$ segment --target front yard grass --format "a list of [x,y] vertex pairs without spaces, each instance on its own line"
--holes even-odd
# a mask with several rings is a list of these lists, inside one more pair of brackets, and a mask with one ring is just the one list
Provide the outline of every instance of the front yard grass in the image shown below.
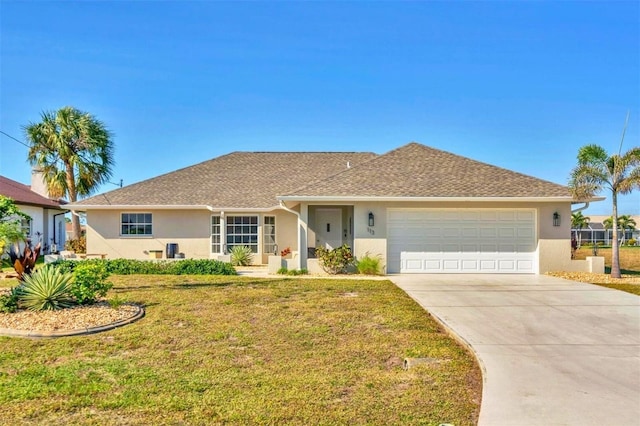
[[[0,423],[5,424],[215,424],[439,424],[476,425],[481,395],[481,375],[473,357],[451,339],[414,301],[388,281],[297,279],[258,280],[245,277],[184,276],[113,276],[114,287],[109,295],[146,305],[146,317],[133,324],[101,334],[50,340],[34,340],[0,337]],[[404,357],[432,357],[438,361],[405,371],[401,367]]]

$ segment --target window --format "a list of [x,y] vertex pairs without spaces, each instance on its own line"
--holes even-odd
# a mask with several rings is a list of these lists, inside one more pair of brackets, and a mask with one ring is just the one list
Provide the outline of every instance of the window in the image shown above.
[[263,253],[271,254],[275,253],[276,247],[276,243],[275,220],[275,216],[265,216],[263,226]]
[[31,236],[32,228],[32,220],[30,219],[23,218],[22,217],[20,227],[21,225],[21,229],[25,236],[29,237]]
[[254,253],[258,252],[258,216],[226,216],[226,238],[227,250],[230,251],[235,246],[248,246]]
[[152,213],[121,213],[121,235],[125,236],[131,235],[152,236]]
[[221,229],[220,216],[212,216],[211,221],[211,253],[221,253]]

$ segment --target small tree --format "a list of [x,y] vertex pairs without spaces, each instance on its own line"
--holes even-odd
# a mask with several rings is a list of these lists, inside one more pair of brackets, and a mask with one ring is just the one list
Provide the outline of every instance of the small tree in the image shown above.
[[590,217],[585,217],[582,212],[572,213],[572,217],[571,219],[572,223],[572,227],[575,231],[576,240],[578,250],[581,246],[581,235],[580,230],[588,226],[590,222]]

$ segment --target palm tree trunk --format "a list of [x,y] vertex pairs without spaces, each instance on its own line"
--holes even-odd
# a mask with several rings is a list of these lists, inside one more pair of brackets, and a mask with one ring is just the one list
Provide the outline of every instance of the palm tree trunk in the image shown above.
[[612,193],[613,212],[612,219],[612,240],[613,240],[611,245],[612,249],[611,278],[621,278],[621,275],[619,259],[618,231],[617,220],[618,220],[617,205],[617,194],[615,190]]
[[[65,163],[66,173],[66,177],[68,189],[69,200],[72,204],[77,201],[77,193],[74,176],[73,167],[70,163]],[[80,238],[81,234],[81,230],[79,216],[72,213],[71,217],[72,229],[72,238],[76,240]]]

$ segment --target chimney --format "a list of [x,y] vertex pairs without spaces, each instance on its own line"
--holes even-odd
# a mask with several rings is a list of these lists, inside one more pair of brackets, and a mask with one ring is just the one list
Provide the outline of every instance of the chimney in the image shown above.
[[33,169],[31,173],[31,185],[30,187],[32,191],[47,198],[51,198],[48,191],[42,172],[38,169]]

